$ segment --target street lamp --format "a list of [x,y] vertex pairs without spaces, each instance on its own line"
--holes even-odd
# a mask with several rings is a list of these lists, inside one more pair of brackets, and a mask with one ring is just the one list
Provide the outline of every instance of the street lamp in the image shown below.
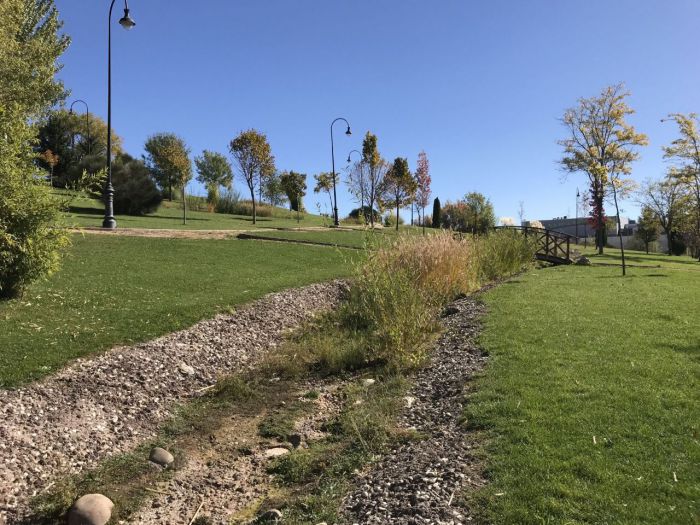
[[347,159],[347,163],[350,164],[351,160],[351,155],[356,152],[360,157],[360,179],[361,201],[360,211],[364,217],[365,214],[364,207],[364,194],[363,175],[363,171],[362,166],[363,156],[361,152],[355,149],[354,149],[349,152]]
[[[111,27],[112,11],[116,0],[112,0],[110,6],[108,20],[108,107],[107,130],[107,179],[105,185],[105,214],[103,222],[103,228],[112,229],[116,229],[116,222],[113,211],[114,190],[112,184],[112,162],[111,147],[112,143],[111,130]],[[137,25],[129,15],[128,1],[124,0],[124,15],[118,22],[123,28],[128,30]]]
[[346,135],[352,135],[349,123],[345,118],[339,117],[332,121],[330,128],[331,139],[332,153],[332,171],[333,183],[334,205],[334,225],[339,227],[339,222],[337,202],[336,183],[336,176],[334,160],[334,147],[333,130],[333,126],[336,122],[340,120],[344,121],[347,126]]
[[81,99],[77,99],[70,105],[69,114],[73,115],[73,106],[77,103],[81,103],[85,105],[86,109],[86,115],[87,133],[88,155],[92,154],[91,153],[90,130],[90,126],[89,109],[88,105],[85,101]]

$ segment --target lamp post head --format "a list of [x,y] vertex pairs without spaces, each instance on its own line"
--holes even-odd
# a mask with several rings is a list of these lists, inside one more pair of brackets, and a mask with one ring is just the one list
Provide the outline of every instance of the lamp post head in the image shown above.
[[348,163],[352,162],[351,161],[350,155],[348,155],[347,162]]
[[130,17],[128,8],[124,8],[124,16],[119,20],[119,24],[124,28],[128,30],[132,28],[136,25],[135,21]]
[[73,113],[72,106],[69,110],[69,115],[73,115]]
[[352,134],[349,124],[345,133],[346,135],[350,135]]

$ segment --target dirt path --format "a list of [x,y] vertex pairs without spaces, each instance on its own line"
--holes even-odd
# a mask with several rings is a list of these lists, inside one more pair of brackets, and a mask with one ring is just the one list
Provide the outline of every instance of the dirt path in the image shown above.
[[329,308],[339,301],[344,289],[343,282],[336,281],[268,295],[231,315],[221,315],[184,330],[136,346],[115,348],[100,356],[79,360],[46,380],[13,391],[0,391],[0,523],[10,522],[23,515],[27,501],[58,477],[81,472],[109,456],[128,450],[153,435],[160,423],[171,415],[170,410],[178,402],[215,383],[218,376],[242,370],[251,365],[269,348],[275,346],[285,331],[297,325],[317,311]]
[[462,490],[483,485],[482,470],[472,451],[475,444],[459,423],[465,396],[465,384],[485,365],[486,357],[474,342],[479,330],[479,319],[484,313],[484,307],[471,297],[454,302],[446,312],[452,313],[444,319],[446,330],[433,352],[430,364],[418,373],[402,418],[403,426],[417,429],[426,439],[406,443],[393,450],[356,480],[356,490],[344,501],[348,523],[409,525],[424,524],[451,525],[471,523],[471,518],[456,504]]
[[[69,228],[70,233],[76,233],[100,235],[125,236],[137,237],[160,238],[195,239],[224,239],[233,238],[242,233],[262,233],[266,229],[243,229],[221,230],[192,230],[170,229],[130,228],[120,228],[113,230],[95,227],[85,227],[81,228]],[[324,227],[305,227],[303,228],[285,228],[285,230],[298,231],[309,231],[328,230]]]

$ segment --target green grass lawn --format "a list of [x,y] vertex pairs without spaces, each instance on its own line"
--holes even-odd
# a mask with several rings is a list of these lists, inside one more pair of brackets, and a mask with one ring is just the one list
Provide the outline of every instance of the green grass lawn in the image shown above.
[[[330,244],[341,246],[358,248],[391,242],[399,237],[394,229],[369,230],[357,229],[352,230],[342,229],[328,229],[326,230],[304,231],[286,231],[282,230],[270,231],[261,231],[259,235],[270,238],[274,238]],[[399,230],[399,235],[403,235],[415,233],[415,228],[411,229],[404,227]]]
[[[646,254],[645,252],[625,250],[625,259],[627,264],[634,266],[657,266],[682,270],[689,270],[700,271],[700,262],[688,256],[672,256],[660,253],[652,253]],[[621,264],[621,253],[619,249],[611,248],[605,248],[603,255],[598,255],[594,248],[589,247],[580,250],[587,255],[593,263],[602,264]]]
[[[116,215],[118,227],[131,228],[210,230],[241,230],[257,228],[278,228],[317,227],[330,224],[330,218],[325,220],[321,216],[305,213],[301,215],[301,220],[297,220],[296,213],[277,208],[273,217],[258,217],[257,224],[253,225],[251,216],[235,215],[188,210],[186,226],[182,224],[182,206],[180,202],[164,201],[156,212],[143,216]],[[83,227],[101,227],[104,207],[100,201],[59,190],[53,190],[56,195],[67,202],[68,210],[64,215],[64,224],[68,226]]]
[[[475,383],[466,419],[473,428],[485,428],[488,439],[486,462],[492,482],[475,500],[488,522],[496,524],[697,524],[700,493],[700,334],[700,274],[682,268],[698,270],[698,263],[680,259],[631,253],[634,260],[665,263],[664,269],[630,269],[626,278],[621,277],[619,267],[559,267],[533,271],[483,294],[490,311],[481,342],[491,356],[485,375]],[[614,262],[613,250],[605,258]]]
[[55,370],[71,359],[109,348],[115,344],[143,341],[187,326],[236,305],[255,299],[266,293],[346,275],[349,271],[349,259],[358,253],[324,247],[231,240],[195,240],[73,235],[74,243],[63,263],[63,268],[48,280],[34,284],[22,299],[0,303],[0,387],[12,387]]

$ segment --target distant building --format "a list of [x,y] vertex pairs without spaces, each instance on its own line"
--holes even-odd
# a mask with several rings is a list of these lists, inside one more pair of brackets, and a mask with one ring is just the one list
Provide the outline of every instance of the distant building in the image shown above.
[[[579,237],[595,237],[595,232],[589,223],[588,217],[570,218],[565,216],[546,220],[540,221],[544,228]],[[637,227],[635,221],[631,221],[625,217],[620,218],[623,235],[631,235]],[[607,216],[608,226],[608,235],[617,235],[617,221],[616,217]]]

